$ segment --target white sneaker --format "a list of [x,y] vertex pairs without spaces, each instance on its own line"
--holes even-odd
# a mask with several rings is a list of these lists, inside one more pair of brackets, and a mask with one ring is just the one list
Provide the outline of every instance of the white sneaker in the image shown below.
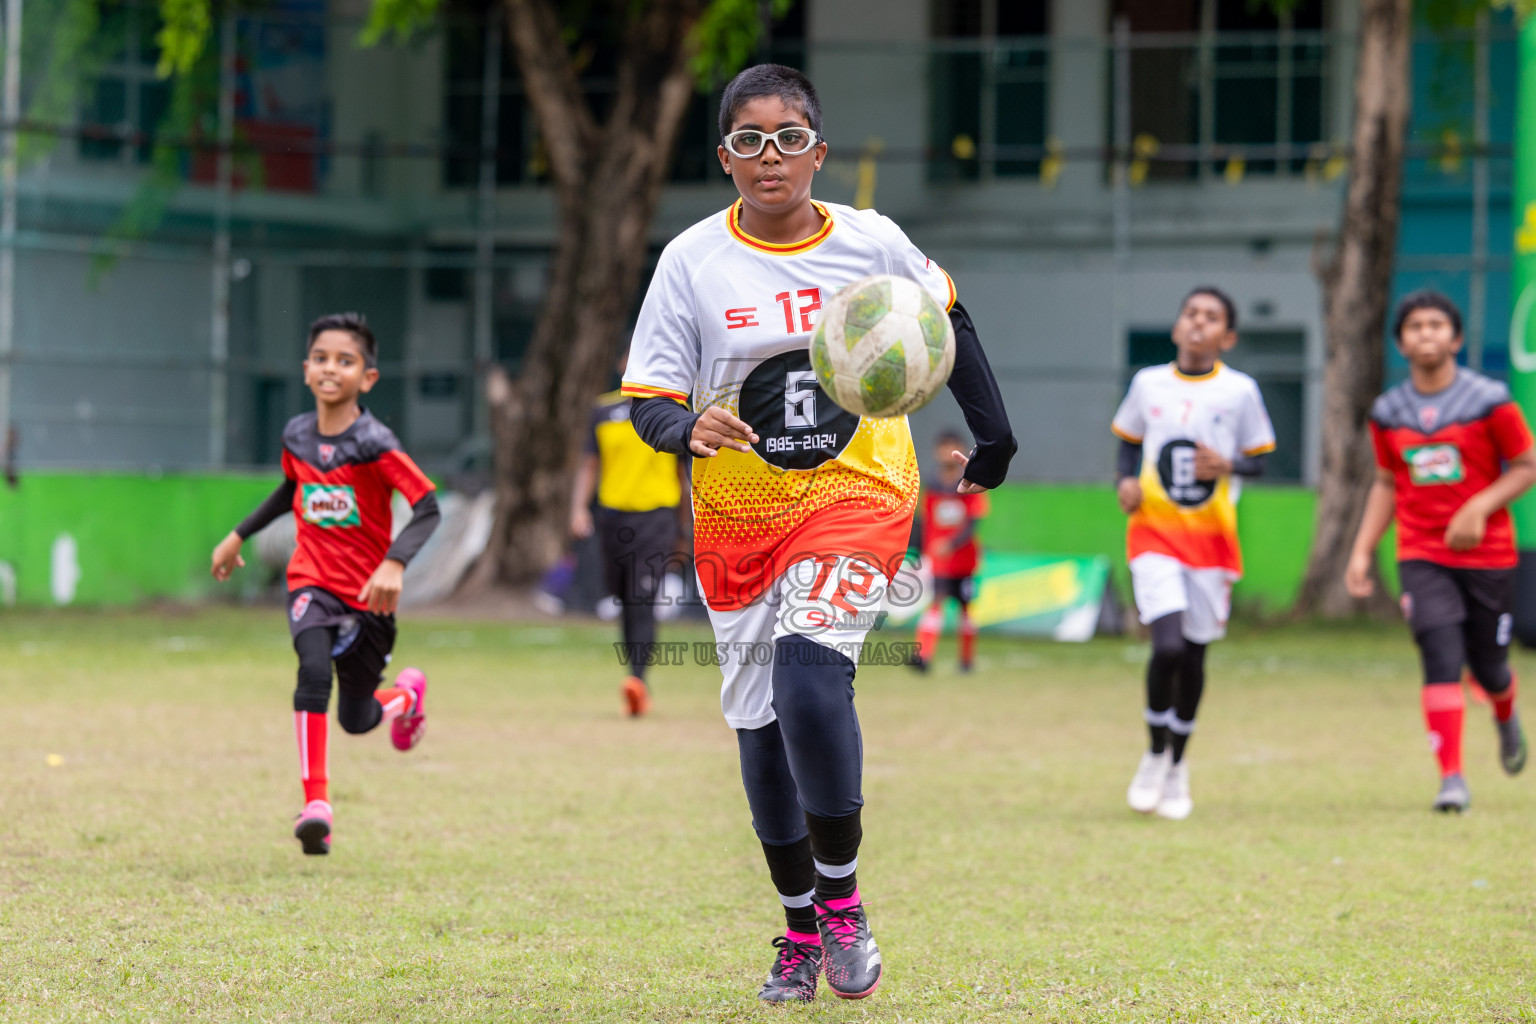
[[1126,794],[1127,804],[1138,813],[1151,813],[1156,809],[1164,793],[1165,781],[1172,766],[1171,753],[1166,749],[1159,755],[1149,751],[1143,754],[1136,772]]
[[1192,810],[1192,801],[1189,789],[1187,762],[1182,761],[1171,766],[1165,778],[1160,800],[1156,803],[1155,812],[1159,817],[1171,820],[1183,820],[1189,816]]

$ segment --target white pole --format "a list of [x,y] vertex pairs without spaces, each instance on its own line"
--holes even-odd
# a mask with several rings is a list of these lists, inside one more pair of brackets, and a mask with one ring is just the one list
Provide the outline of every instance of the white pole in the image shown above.
[[17,225],[18,139],[17,124],[20,118],[20,79],[22,0],[5,0],[5,60],[2,101],[0,107],[6,127],[0,140],[0,233],[0,449],[5,447],[11,424],[12,369],[14,358],[15,240]]
[[[478,382],[495,358],[493,325],[494,249],[497,155],[499,144],[499,118],[503,24],[501,3],[494,3],[491,8],[486,29],[482,86],[482,116],[481,121],[473,317],[474,345],[474,379]],[[488,408],[481,388],[473,387],[475,428],[477,432],[489,429]]]
[[232,182],[232,147],[234,128],[235,64],[236,24],[232,9],[226,5],[220,11],[220,77],[219,81],[216,178],[212,272],[212,308],[210,350],[209,461],[215,469],[225,463],[227,454],[228,384],[231,242],[230,231],[230,213]]

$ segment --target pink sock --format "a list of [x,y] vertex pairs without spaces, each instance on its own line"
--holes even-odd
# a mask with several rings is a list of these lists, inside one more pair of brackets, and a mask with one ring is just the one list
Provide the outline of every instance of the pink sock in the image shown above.
[[844,910],[861,904],[861,896],[858,890],[857,889],[849,896],[844,898],[832,899],[825,901],[827,906],[834,910]]
[[820,945],[821,941],[819,933],[811,933],[801,932],[791,929],[786,929],[785,936],[791,941],[803,944]]

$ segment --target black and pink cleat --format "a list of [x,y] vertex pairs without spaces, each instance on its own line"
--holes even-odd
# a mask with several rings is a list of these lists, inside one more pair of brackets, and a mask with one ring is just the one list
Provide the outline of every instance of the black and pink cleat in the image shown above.
[[873,993],[881,981],[882,956],[872,936],[859,893],[855,891],[851,897],[826,901],[814,900],[819,912],[817,920],[824,950],[822,968],[828,985],[836,996],[846,999],[861,999]]
[[331,836],[333,825],[333,813],[331,805],[323,800],[310,800],[296,819],[294,834],[301,842],[303,851],[306,855],[326,855],[330,852]]
[[396,686],[411,690],[415,696],[413,707],[410,712],[399,716],[391,722],[391,740],[394,747],[402,752],[411,750],[421,741],[425,732],[424,700],[427,687],[427,678],[421,670],[409,667],[402,670],[396,678]]

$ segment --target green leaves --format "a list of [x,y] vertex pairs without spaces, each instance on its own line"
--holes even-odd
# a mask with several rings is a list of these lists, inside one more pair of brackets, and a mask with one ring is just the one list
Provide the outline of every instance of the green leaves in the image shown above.
[[206,48],[212,25],[211,0],[160,0],[160,13],[163,25],[156,34],[156,41],[161,49],[156,72],[163,78],[191,71]]
[[1491,0],[1491,6],[1496,9],[1512,9],[1518,18],[1523,21],[1536,11],[1536,0]]
[[431,25],[440,6],[439,0],[373,0],[368,20],[359,37],[360,45],[373,46],[389,37],[398,43],[406,42],[417,32]]
[[[757,46],[761,30],[758,0],[712,0],[693,32],[694,55],[691,62],[691,68],[701,87],[710,88],[723,82],[745,66]],[[792,0],[771,0],[771,13],[776,17],[782,16],[792,5]]]

